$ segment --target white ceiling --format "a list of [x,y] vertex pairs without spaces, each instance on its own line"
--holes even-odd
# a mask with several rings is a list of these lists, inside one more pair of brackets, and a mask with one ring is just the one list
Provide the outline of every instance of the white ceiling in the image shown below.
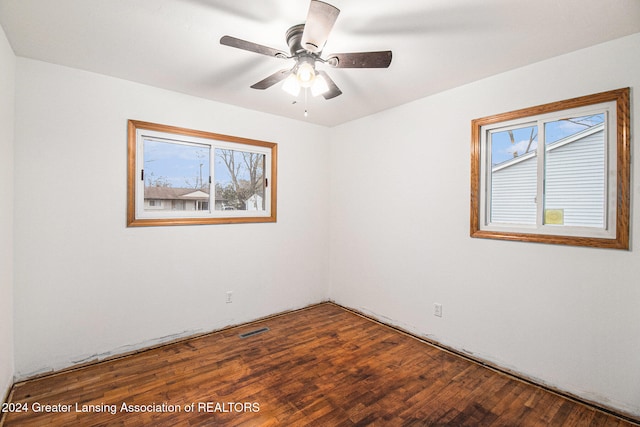
[[304,0],[0,0],[0,23],[17,55],[104,74],[221,102],[328,126],[333,126],[476,80],[545,59],[640,31],[640,0],[393,0],[327,0],[342,11],[323,51],[327,53],[385,50],[393,50],[393,59],[389,69],[335,69],[322,65],[342,91],[342,95],[330,100],[308,97],[309,117],[303,118],[305,95],[294,98],[275,86],[263,91],[248,87],[279,69],[291,67],[294,63],[220,45],[220,36],[230,35],[288,52],[284,34],[288,28],[305,20],[310,2]]

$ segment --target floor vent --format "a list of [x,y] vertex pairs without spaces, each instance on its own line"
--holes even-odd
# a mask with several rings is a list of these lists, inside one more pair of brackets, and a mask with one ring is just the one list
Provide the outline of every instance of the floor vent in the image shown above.
[[269,331],[269,329],[268,327],[265,327],[258,329],[241,334],[239,334],[239,337],[245,339],[243,338],[247,338],[253,336]]

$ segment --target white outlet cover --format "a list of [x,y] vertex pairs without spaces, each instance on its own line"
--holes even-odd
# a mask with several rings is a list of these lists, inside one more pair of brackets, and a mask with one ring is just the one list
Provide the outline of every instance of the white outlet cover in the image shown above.
[[442,304],[436,303],[434,303],[434,315],[438,317],[442,317]]

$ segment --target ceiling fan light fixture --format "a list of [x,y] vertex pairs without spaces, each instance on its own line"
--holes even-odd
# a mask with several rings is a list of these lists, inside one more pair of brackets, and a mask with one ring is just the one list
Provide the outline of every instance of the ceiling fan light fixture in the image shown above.
[[297,79],[300,86],[304,88],[308,88],[312,86],[316,76],[314,66],[308,62],[302,62],[298,67],[296,74]]
[[318,74],[315,78],[313,83],[311,87],[311,93],[314,97],[325,93],[330,90],[327,82],[323,76]]
[[283,90],[288,93],[295,97],[297,97],[299,93],[301,88],[298,82],[297,78],[294,74],[290,74],[284,81],[282,87]]
[[220,44],[252,52],[271,57],[296,61],[291,69],[283,69],[250,86],[253,89],[266,89],[282,82],[282,88],[294,97],[298,97],[302,88],[305,90],[305,102],[307,95],[307,89],[311,89],[313,96],[322,95],[327,100],[332,99],[342,94],[340,89],[325,71],[316,71],[316,64],[324,64],[334,68],[388,68],[391,62],[392,56],[392,51],[357,52],[339,53],[330,54],[326,60],[321,57],[329,35],[341,10],[321,0],[309,0],[310,4],[307,19],[304,23],[295,25],[289,28],[285,34],[285,38],[291,54],[267,46],[226,35],[220,38]]

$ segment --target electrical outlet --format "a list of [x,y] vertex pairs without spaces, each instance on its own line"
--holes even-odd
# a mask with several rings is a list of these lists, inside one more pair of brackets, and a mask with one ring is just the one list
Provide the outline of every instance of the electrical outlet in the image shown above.
[[438,303],[434,303],[434,315],[438,317],[442,317],[442,304]]
[[233,292],[231,291],[227,291],[226,294],[226,303],[232,303],[232,296]]

